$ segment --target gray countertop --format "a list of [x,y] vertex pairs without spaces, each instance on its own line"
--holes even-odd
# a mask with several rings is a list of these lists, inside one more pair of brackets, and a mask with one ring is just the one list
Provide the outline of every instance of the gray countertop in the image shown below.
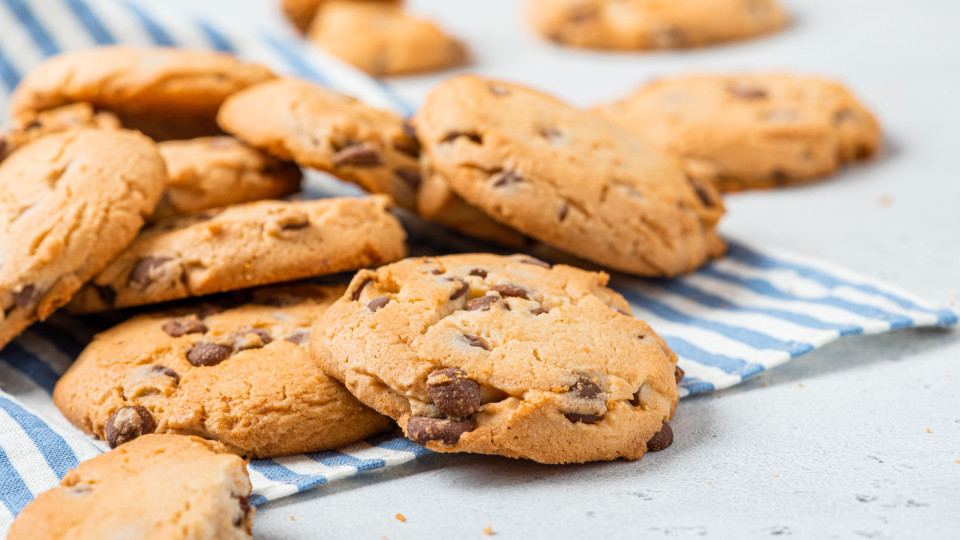
[[[604,537],[608,538],[727,537],[958,538],[960,518],[960,331],[927,330],[848,338],[768,372],[730,390],[684,399],[672,424],[677,438],[672,448],[637,461],[558,466],[471,455],[433,455],[404,466],[368,473],[262,506],[254,529],[258,538],[480,538],[489,524],[497,538]],[[782,0],[796,16],[793,26],[784,33],[750,42],[681,53],[617,54],[561,49],[537,39],[522,22],[522,1],[410,1],[414,9],[435,17],[468,42],[476,56],[471,71],[531,84],[581,105],[614,99],[651,77],[703,70],[781,69],[828,76],[844,81],[879,114],[887,134],[884,153],[874,162],[846,170],[833,180],[801,188],[730,196],[722,231],[745,241],[769,244],[818,257],[901,286],[934,301],[956,301],[960,284],[960,36],[960,3],[953,0]],[[273,0],[174,0],[222,18],[224,14],[275,27],[282,25]],[[414,105],[446,74],[395,79],[390,84]]]

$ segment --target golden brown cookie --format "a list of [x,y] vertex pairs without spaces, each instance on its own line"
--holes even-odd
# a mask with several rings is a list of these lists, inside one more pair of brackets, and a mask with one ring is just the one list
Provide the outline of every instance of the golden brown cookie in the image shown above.
[[103,269],[132,242],[159,199],[166,181],[165,165],[154,143],[141,134],[123,130],[93,130],[85,129],[45,136],[21,148],[0,164],[0,349],[37,319],[43,320],[68,301],[83,284]]
[[89,103],[76,103],[36,113],[29,113],[13,119],[10,129],[0,134],[0,161],[20,147],[43,136],[79,128],[108,129],[120,129],[121,125],[118,118],[109,112],[95,111]]
[[524,255],[508,257],[480,254],[408,259],[355,275],[345,295],[326,312],[313,334],[311,350],[317,362],[364,403],[395,419],[413,441],[441,452],[472,452],[526,458],[546,463],[567,463],[641,457],[646,451],[666,448],[672,441],[671,421],[678,401],[676,356],[647,324],[630,316],[627,301],[605,286],[608,276],[561,265],[553,266]]
[[[291,23],[302,33],[306,33],[319,7],[324,4],[327,0],[281,0],[281,8],[284,14]],[[375,0],[382,2],[388,2],[396,4],[402,3],[401,0]],[[353,0],[356,1],[375,1],[373,0]]]
[[70,307],[73,312],[87,312],[148,304],[334,273],[377,265],[403,257],[406,251],[404,230],[395,217],[387,211],[388,199],[382,196],[361,198],[342,198],[305,201],[263,201],[242,204],[159,222],[144,230],[133,243],[78,292]]
[[464,63],[467,56],[465,47],[458,41],[447,34],[434,23],[408,14],[402,7],[385,3],[371,2],[331,1],[322,3],[309,30],[309,37],[312,42],[329,53],[374,76],[386,76],[447,69]]
[[250,539],[255,511],[246,498],[251,494],[251,485],[244,461],[237,456],[226,454],[223,445],[196,437],[173,435],[148,435],[82,463],[66,474],[59,486],[41,494],[18,515],[8,535],[8,540],[45,539],[96,540],[122,538],[144,540],[217,540]]
[[159,144],[161,154],[167,163],[169,178],[166,190],[150,220],[155,221],[208,209],[256,200],[282,198],[300,190],[301,170],[294,164],[278,160],[229,136],[218,136],[178,141],[167,141]]
[[246,87],[273,78],[271,73],[265,66],[243,62],[230,55],[208,51],[165,48],[139,48],[119,46],[109,46],[64,53],[54,56],[26,75],[12,95],[10,105],[11,117],[17,117],[76,102],[88,102],[98,109],[116,113],[125,127],[139,130],[156,139],[179,139],[213,135],[219,132],[215,120],[217,109],[226,97]]
[[696,47],[722,42],[745,39],[775,31],[785,26],[789,20],[775,0],[529,0],[529,18],[535,29],[542,35],[561,44],[580,47],[612,49],[670,49]]
[[596,109],[598,113],[619,124],[626,130],[649,143],[678,154],[686,160],[689,174],[716,184],[721,191],[767,188],[802,182],[832,174],[843,164],[875,154],[882,140],[879,124],[872,114],[841,85],[822,79],[784,74],[746,74],[742,75],[697,75],[657,81],[641,88],[621,102]]
[[97,335],[59,381],[53,395],[54,403],[75,426],[106,441],[113,446],[149,432],[197,435],[222,442],[233,452],[249,458],[266,458],[330,449],[349,444],[386,430],[394,423],[362,405],[339,383],[325,375],[311,359],[307,348],[313,328],[325,310],[344,293],[344,287],[297,284],[253,290],[220,309],[217,303],[139,316]]

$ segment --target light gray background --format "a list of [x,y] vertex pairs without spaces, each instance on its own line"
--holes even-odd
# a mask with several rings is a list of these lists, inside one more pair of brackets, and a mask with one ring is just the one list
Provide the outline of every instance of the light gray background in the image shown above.
[[[846,339],[759,376],[734,389],[683,400],[673,425],[677,440],[671,449],[641,460],[559,467],[498,458],[462,455],[435,455],[401,467],[369,473],[261,507],[254,531],[259,538],[479,538],[488,524],[499,538],[648,538],[793,536],[807,538],[959,538],[960,529],[960,331],[902,331],[886,336]],[[522,22],[522,1],[423,0],[409,2],[414,9],[437,19],[467,42],[476,56],[471,71],[528,83],[581,105],[614,99],[652,77],[702,70],[780,69],[827,75],[844,81],[878,113],[888,135],[883,155],[873,163],[849,169],[831,181],[802,188],[730,196],[722,232],[750,241],[771,244],[824,259],[907,288],[930,299],[956,304],[960,285],[960,40],[957,33],[960,5],[956,0],[783,0],[796,19],[787,32],[750,42],[682,53],[598,53],[558,48],[536,38]],[[280,29],[284,26],[273,0],[170,0],[221,18],[227,16]],[[414,105],[446,74],[395,79],[390,84]]]

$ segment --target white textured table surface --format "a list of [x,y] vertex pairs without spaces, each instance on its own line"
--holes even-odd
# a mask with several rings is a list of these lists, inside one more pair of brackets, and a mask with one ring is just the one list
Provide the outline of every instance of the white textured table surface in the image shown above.
[[[760,376],[736,388],[683,400],[673,424],[677,442],[667,451],[640,460],[561,467],[470,455],[435,455],[401,467],[369,473],[261,507],[254,530],[258,538],[484,538],[482,531],[489,524],[498,538],[657,538],[661,537],[958,538],[960,531],[960,331],[904,331],[877,337],[850,337]],[[887,132],[886,149],[877,162],[847,170],[831,181],[802,188],[730,196],[722,231],[744,240],[778,245],[893,282],[935,301],[956,300],[960,286],[960,39],[956,32],[960,3],[955,0],[784,0],[797,19],[786,33],[750,42],[683,53],[607,54],[557,48],[538,39],[522,23],[522,1],[410,1],[413,7],[440,20],[469,43],[477,59],[469,70],[538,86],[580,105],[616,98],[651,77],[697,70],[784,69],[827,75],[844,81],[878,113]],[[279,28],[283,24],[272,0],[174,0],[191,8]],[[414,105],[446,74],[396,79],[391,85]]]

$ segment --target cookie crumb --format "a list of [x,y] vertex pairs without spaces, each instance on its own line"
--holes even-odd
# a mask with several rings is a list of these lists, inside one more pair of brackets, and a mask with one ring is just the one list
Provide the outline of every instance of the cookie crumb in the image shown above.
[[492,525],[488,525],[483,531],[483,534],[488,536],[492,536],[494,533],[492,529]]
[[761,384],[761,388],[765,388],[766,387],[766,383],[761,381],[760,386]]
[[397,513],[395,517],[395,519],[403,523],[407,522],[406,521],[406,517],[403,514],[399,513]]
[[879,206],[884,207],[888,207],[892,205],[893,203],[893,198],[888,195],[883,195],[879,197],[878,202]]
[[798,387],[803,388],[803,384],[802,382],[798,382]]
[[295,521],[295,517],[293,516],[291,516],[290,519],[290,521]]
[[926,433],[930,434],[932,433],[930,428],[926,428]]

